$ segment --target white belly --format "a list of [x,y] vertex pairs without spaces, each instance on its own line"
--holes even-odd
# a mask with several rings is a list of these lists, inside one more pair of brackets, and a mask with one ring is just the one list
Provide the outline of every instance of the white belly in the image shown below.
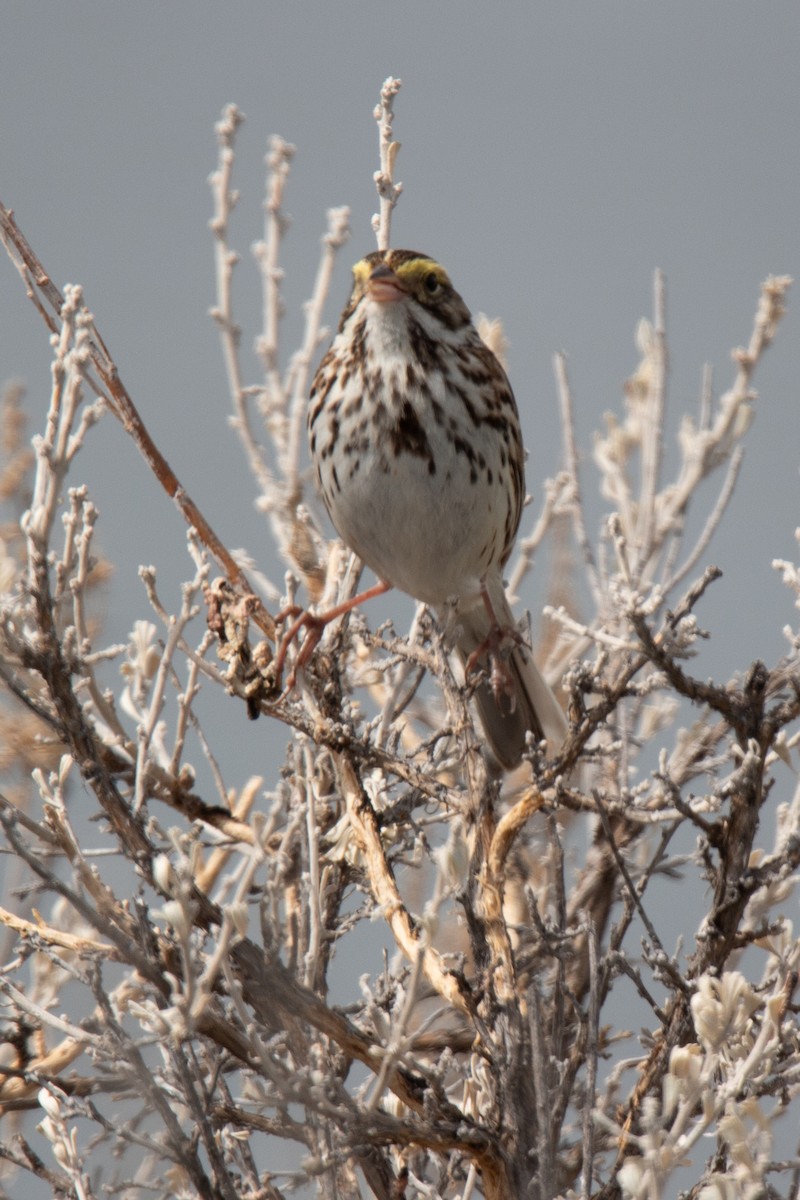
[[504,549],[504,532],[508,518],[509,496],[501,481],[500,463],[487,461],[494,457],[485,450],[486,467],[473,467],[463,453],[457,453],[446,433],[435,425],[428,435],[435,471],[431,473],[429,460],[405,451],[395,454],[384,449],[378,454],[362,454],[349,479],[337,470],[339,489],[335,487],[329,464],[323,464],[319,477],[331,517],[343,540],[354,549],[379,578],[422,601],[438,607],[457,595],[467,607],[478,598],[481,580],[489,569],[499,563]]

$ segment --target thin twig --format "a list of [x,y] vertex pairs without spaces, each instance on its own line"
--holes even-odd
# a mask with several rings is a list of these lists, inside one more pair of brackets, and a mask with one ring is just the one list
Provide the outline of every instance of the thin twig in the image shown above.
[[394,99],[402,85],[402,81],[390,76],[385,80],[381,90],[379,103],[374,110],[374,116],[379,128],[380,169],[375,173],[374,179],[378,193],[380,205],[379,213],[373,216],[372,225],[377,238],[378,249],[384,251],[389,249],[391,242],[391,221],[392,213],[404,185],[394,182],[394,167],[401,144],[393,140]]
[[554,356],[554,368],[558,387],[564,444],[565,468],[570,480],[572,493],[570,509],[570,515],[596,608],[601,612],[603,603],[603,591],[593,550],[586,530],[578,469],[578,458],[571,390],[567,374],[566,359],[562,353]]
[[663,427],[666,397],[665,283],[663,273],[657,270],[654,285],[654,321],[648,357],[649,375],[642,440],[641,492],[638,504],[637,545],[639,566],[641,571],[651,558],[656,516],[656,499],[658,491],[663,445]]
[[[161,485],[175,503],[189,525],[195,529],[212,556],[231,582],[244,594],[253,595],[254,591],[244,573],[184,489],[164,457],[156,446],[120,378],[116,367],[93,321],[91,325],[90,359],[106,390],[96,389],[98,395],[108,399],[111,408],[132,438]],[[39,310],[51,331],[61,331],[64,300],[17,226],[12,212],[0,204],[0,235],[10,256],[17,266],[28,287],[33,287]],[[254,609],[254,620],[269,639],[275,640],[275,622],[259,600]]]

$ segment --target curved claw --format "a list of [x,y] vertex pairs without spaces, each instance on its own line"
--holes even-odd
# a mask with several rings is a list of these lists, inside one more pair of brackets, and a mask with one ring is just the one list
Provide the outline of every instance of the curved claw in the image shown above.
[[[480,660],[488,655],[490,665],[489,684],[498,706],[502,708],[504,700],[512,700],[509,711],[514,712],[516,693],[516,686],[514,676],[507,660],[508,644],[524,644],[524,640],[516,630],[497,626],[490,633],[481,645],[476,648],[468,658],[464,668],[466,682],[470,683],[470,677],[480,669]],[[506,646],[505,654],[503,648],[505,642]]]
[[389,590],[391,585],[382,581],[371,588],[321,614],[314,614],[293,605],[277,615],[276,621],[280,623],[293,615],[297,618],[281,640],[272,668],[276,688],[280,686],[289,648],[304,627],[307,631],[280,697],[285,700],[295,686],[297,675],[309,662],[326,626],[331,622],[366,601]]
[[307,631],[280,697],[281,700],[286,699],[295,686],[298,672],[304,668],[310,660],[314,651],[321,640],[324,629],[330,618],[326,619],[327,613],[317,616],[305,610],[288,630],[281,641],[274,665],[276,684],[279,686],[289,647],[304,627]]
[[480,660],[488,656],[490,668],[489,683],[498,706],[502,708],[503,700],[511,700],[510,712],[514,711],[517,690],[513,674],[507,659],[510,648],[514,646],[526,646],[525,640],[517,629],[499,623],[490,598],[484,586],[481,595],[492,624],[489,632],[485,639],[470,655],[465,664],[465,680],[469,683],[471,675],[479,669]]

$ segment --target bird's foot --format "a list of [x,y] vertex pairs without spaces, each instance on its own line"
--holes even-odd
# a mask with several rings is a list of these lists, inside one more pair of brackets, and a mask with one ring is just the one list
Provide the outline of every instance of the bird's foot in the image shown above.
[[511,650],[517,646],[526,646],[525,640],[516,628],[500,623],[485,585],[480,593],[490,621],[490,629],[483,641],[470,655],[465,666],[465,677],[468,684],[472,675],[478,672],[482,660],[489,658],[489,684],[496,703],[501,710],[505,708],[512,714],[516,706],[517,686],[508,660]]
[[278,613],[275,619],[279,626],[294,618],[280,641],[275,659],[271,666],[275,688],[280,687],[289,649],[296,640],[302,630],[306,631],[280,697],[284,699],[290,694],[296,683],[298,673],[307,665],[321,639],[327,625],[366,601],[390,590],[391,585],[381,581],[376,585],[323,613],[315,614],[296,606],[290,606]]
[[516,645],[525,645],[524,640],[516,629],[495,625],[481,644],[470,654],[465,666],[465,678],[467,682],[482,669],[482,662],[488,658],[489,666],[489,685],[499,709],[507,708],[509,713],[514,711],[516,701],[517,687],[508,659],[511,648]]

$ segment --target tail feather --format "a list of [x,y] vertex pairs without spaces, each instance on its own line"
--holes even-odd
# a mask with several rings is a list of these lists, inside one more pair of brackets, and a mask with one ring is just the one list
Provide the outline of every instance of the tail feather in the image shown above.
[[[526,736],[529,731],[537,742],[546,739],[549,752],[553,753],[561,746],[567,731],[567,722],[561,706],[536,665],[528,648],[518,644],[511,647],[507,658],[512,686],[511,694],[497,697],[488,681],[480,683],[475,691],[475,701],[484,731],[493,753],[504,768],[511,769],[519,764],[526,745]],[[457,642],[457,649],[464,662],[485,643],[492,631],[492,621],[482,604],[458,615],[460,630]],[[503,628],[515,628],[511,609],[502,591],[492,589],[492,602],[499,625]]]

